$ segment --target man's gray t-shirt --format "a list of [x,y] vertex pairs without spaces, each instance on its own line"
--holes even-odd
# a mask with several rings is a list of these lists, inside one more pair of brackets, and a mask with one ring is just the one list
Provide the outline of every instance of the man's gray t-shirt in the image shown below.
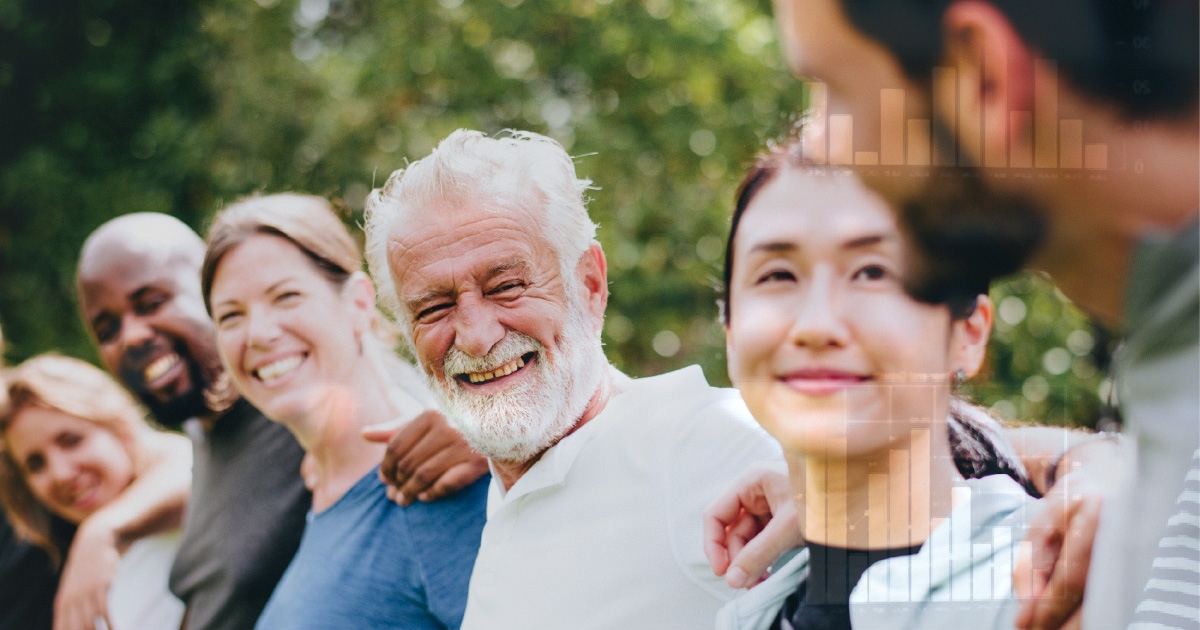
[[211,432],[193,431],[194,456],[192,490],[181,546],[171,571],[170,588],[187,605],[186,626],[187,630],[251,630],[299,545],[311,499],[299,472],[304,453],[288,429],[265,418],[257,409],[241,399],[216,422]]

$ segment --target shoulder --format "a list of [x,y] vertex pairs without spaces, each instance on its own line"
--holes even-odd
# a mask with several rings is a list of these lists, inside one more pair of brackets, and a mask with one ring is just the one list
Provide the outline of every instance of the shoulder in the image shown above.
[[708,384],[700,367],[695,365],[657,376],[634,380],[628,391],[622,395],[627,399],[622,401],[630,416],[640,423],[650,423],[671,432],[672,437],[680,433],[698,436],[703,439],[715,439],[725,436],[747,436],[758,440],[767,435],[758,427],[736,389],[714,387]]
[[487,474],[456,493],[432,502],[418,501],[408,506],[401,506],[386,498],[384,486],[373,472],[374,480],[370,482],[372,496],[371,501],[380,511],[380,519],[387,528],[411,544],[412,552],[420,556],[441,556],[456,550],[469,549],[473,558],[486,518],[486,504],[491,477]]

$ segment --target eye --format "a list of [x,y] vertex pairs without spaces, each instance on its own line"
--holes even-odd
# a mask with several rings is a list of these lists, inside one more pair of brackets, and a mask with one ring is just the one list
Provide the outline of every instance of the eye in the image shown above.
[[790,271],[779,269],[773,269],[761,274],[755,282],[755,286],[767,283],[778,282],[785,282],[794,281],[795,277]]
[[101,344],[105,344],[114,340],[119,330],[119,324],[115,318],[104,316],[93,321],[92,328],[97,340]]
[[419,322],[427,323],[436,319],[447,309],[450,307],[450,303],[437,303],[422,309],[417,313],[416,318]]
[[223,328],[227,328],[237,322],[242,315],[241,311],[231,310],[223,313],[219,313],[216,318],[216,321],[219,327]]
[[864,266],[855,272],[852,276],[852,280],[857,280],[876,281],[885,279],[890,275],[887,269],[881,265],[874,264]]
[[45,460],[40,454],[35,454],[27,457],[24,464],[26,471],[31,474],[35,474],[43,469],[45,465]]
[[63,448],[71,448],[76,446],[83,440],[83,436],[81,434],[73,432],[64,432],[57,436],[56,441],[59,446]]
[[505,282],[487,292],[489,296],[503,296],[525,287],[525,283],[523,282],[514,280]]
[[302,293],[292,290],[279,293],[274,299],[274,302],[278,304],[285,304],[292,303],[302,297]]
[[153,294],[144,297],[136,302],[134,306],[134,311],[139,315],[148,315],[157,311],[161,306],[167,302],[167,297],[160,294]]

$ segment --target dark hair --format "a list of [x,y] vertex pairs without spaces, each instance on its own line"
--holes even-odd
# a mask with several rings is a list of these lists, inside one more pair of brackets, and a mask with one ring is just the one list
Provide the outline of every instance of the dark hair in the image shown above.
[[[767,152],[757,159],[737,189],[729,234],[727,239],[719,303],[722,320],[727,326],[730,320],[731,287],[734,258],[734,244],[741,218],[756,194],[780,172],[789,168],[801,168],[815,170],[836,167],[814,164],[803,158],[803,131],[798,127],[792,140],[770,148]],[[964,278],[951,286],[941,287],[938,292],[916,296],[909,292],[914,299],[929,304],[946,306],[954,320],[964,319],[973,313],[979,296],[988,292],[989,282],[980,276],[972,276],[971,280]]]
[[1018,482],[1030,496],[1041,497],[1040,493],[1004,432],[1004,426],[984,410],[957,396],[951,396],[948,411],[948,438],[954,463],[960,474],[967,479],[979,478],[997,474],[1006,475]]
[[[1197,25],[1200,14],[1196,0],[986,0],[1004,14],[1020,37],[1041,55],[1056,62],[1063,76],[1082,92],[1110,103],[1128,117],[1185,115],[1195,110],[1200,92],[1200,50]],[[941,58],[942,14],[956,0],[841,0],[848,18],[857,28],[892,51],[910,78],[923,83]]]

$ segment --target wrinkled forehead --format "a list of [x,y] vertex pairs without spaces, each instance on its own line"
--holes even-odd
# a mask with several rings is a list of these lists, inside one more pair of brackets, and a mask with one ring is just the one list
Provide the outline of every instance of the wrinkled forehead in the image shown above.
[[393,225],[388,241],[389,258],[408,254],[412,251],[448,248],[467,240],[476,245],[486,244],[492,236],[524,242],[532,248],[540,248],[546,244],[543,202],[538,194],[530,191],[514,192],[488,189],[470,191],[412,207],[402,214]]
[[408,228],[395,231],[389,243],[388,256],[390,270],[402,295],[414,291],[423,292],[435,285],[452,285],[472,278],[478,280],[502,267],[512,269],[519,265],[528,271],[539,275],[558,273],[558,253],[545,237],[538,223],[530,213],[508,208],[499,210],[485,206],[474,205],[431,215],[428,220],[409,223]]

